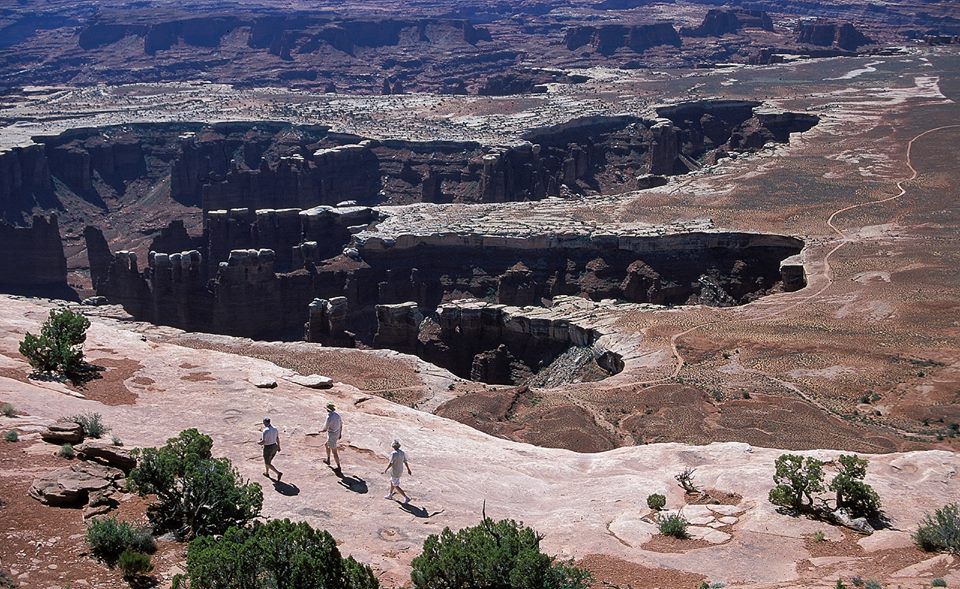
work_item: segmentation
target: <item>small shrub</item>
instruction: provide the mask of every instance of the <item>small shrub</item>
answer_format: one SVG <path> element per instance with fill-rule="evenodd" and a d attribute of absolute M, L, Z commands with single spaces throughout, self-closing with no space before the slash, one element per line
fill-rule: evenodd
<path fill-rule="evenodd" d="M 843 583 L 842 579 L 838 579 L 834 587 L 834 589 L 848 589 L 848 587 Z"/>
<path fill-rule="evenodd" d="M 533 530 L 511 520 L 494 521 L 485 517 L 480 525 L 464 528 L 456 532 L 446 528 L 438 535 L 430 535 L 424 543 L 422 553 L 413 559 L 411 577 L 414 589 L 464 589 L 487 588 L 510 589 L 585 589 L 589 586 L 590 574 L 583 570 L 557 561 L 540 551 L 541 536 Z"/>
<path fill-rule="evenodd" d="M 86 530 L 86 539 L 91 548 L 91 552 L 95 557 L 111 566 L 115 565 L 122 554 L 128 550 L 141 553 L 152 553 L 156 547 L 155 542 L 148 528 L 137 528 L 127 522 L 120 521 L 114 517 L 93 520 Z"/>
<path fill-rule="evenodd" d="M 818 530 L 813 534 L 812 540 L 816 543 L 821 543 L 825 541 L 826 539 L 825 535 L 822 531 Z"/>
<path fill-rule="evenodd" d="M 4 435 L 4 440 L 8 442 L 16 442 L 20 439 L 16 430 L 8 430 Z"/>
<path fill-rule="evenodd" d="M 691 468 L 685 468 L 682 472 L 675 475 L 675 479 L 684 491 L 689 494 L 694 494 L 699 492 L 701 490 L 693 483 L 695 469 Z"/>
<path fill-rule="evenodd" d="M 914 539 L 920 548 L 929 552 L 949 552 L 960 555 L 960 504 L 952 503 L 938 509 L 932 514 L 927 514 L 921 522 L 917 531 L 914 535 Z"/>
<path fill-rule="evenodd" d="M 874 580 L 867 580 L 864 585 L 865 589 L 883 589 L 883 587 L 878 581 Z"/>
<path fill-rule="evenodd" d="M 861 577 L 857 576 L 854 576 L 851 580 L 852 584 L 856 587 L 861 587 L 865 584 Z"/>
<path fill-rule="evenodd" d="M 813 505 L 813 494 L 824 490 L 823 479 L 822 462 L 814 458 L 805 458 L 799 455 L 783 454 L 775 460 L 775 467 L 774 482 L 776 486 L 769 492 L 769 501 L 774 504 L 800 511 L 809 510 Z"/>
<path fill-rule="evenodd" d="M 88 413 L 69 417 L 68 420 L 78 424 L 83 428 L 85 437 L 100 438 L 110 429 L 103 424 L 101 414 L 97 413 Z"/>
<path fill-rule="evenodd" d="M 687 520 L 681 514 L 670 514 L 666 516 L 658 516 L 656 521 L 659 531 L 662 535 L 674 537 L 680 539 L 684 539 L 688 537 L 686 529 L 688 524 Z"/>
<path fill-rule="evenodd" d="M 74 456 L 74 449 L 71 443 L 64 443 L 58 451 L 58 456 L 65 458 L 72 459 Z"/>
<path fill-rule="evenodd" d="M 749 392 L 747 391 L 743 391 L 742 396 L 743 400 L 747 400 L 751 399 L 751 396 Z"/>
<path fill-rule="evenodd" d="M 836 499 L 837 507 L 847 509 L 853 517 L 865 517 L 872 518 L 879 517 L 881 504 L 879 496 L 871 486 L 863 481 L 868 465 L 868 461 L 853 455 L 841 455 L 839 458 L 840 470 L 830 484 L 829 488 L 836 493 Z"/>
<path fill-rule="evenodd" d="M 0 414 L 6 417 L 11 418 L 16 417 L 17 413 L 16 409 L 12 404 L 8 403 L 0 404 Z"/>
<path fill-rule="evenodd" d="M 942 578 L 934 578 L 931 582 L 931 586 L 934 587 L 947 587 L 947 582 Z"/>
<path fill-rule="evenodd" d="M 647 504 L 649 508 L 655 511 L 660 511 L 665 507 L 666 503 L 666 498 L 664 495 L 655 493 L 648 496 L 646 500 Z"/>
<path fill-rule="evenodd" d="M 305 522 L 292 522 L 288 520 L 273 520 L 263 524 L 257 523 L 251 528 L 231 527 L 223 536 L 200 536 L 190 542 L 187 552 L 186 574 L 174 582 L 174 587 L 183 587 L 189 579 L 189 586 L 198 589 L 244 589 L 265 587 L 308 589 L 377 589 L 378 583 L 371 569 L 349 557 L 342 557 L 332 536 L 325 531 L 315 529 Z"/>
<path fill-rule="evenodd" d="M 125 549 L 119 557 L 117 564 L 125 579 L 130 580 L 146 574 L 153 570 L 153 566 L 149 555 L 130 549 Z"/>
<path fill-rule="evenodd" d="M 111 440 L 113 446 L 119 446 L 117 447 L 123 446 L 123 444 L 122 439 L 115 435 L 112 435 Z"/>
<path fill-rule="evenodd" d="M 49 317 L 41 327 L 39 337 L 27 332 L 18 349 L 37 373 L 52 374 L 69 378 L 81 376 L 84 366 L 82 346 L 85 340 L 86 331 L 90 324 L 89 320 L 81 314 L 66 309 L 50 310 Z"/>

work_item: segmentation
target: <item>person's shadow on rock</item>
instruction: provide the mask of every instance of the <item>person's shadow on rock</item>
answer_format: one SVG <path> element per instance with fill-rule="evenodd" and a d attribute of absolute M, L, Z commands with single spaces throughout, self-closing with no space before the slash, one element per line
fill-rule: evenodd
<path fill-rule="evenodd" d="M 429 518 L 443 512 L 443 510 L 438 511 L 430 514 L 425 508 L 416 506 L 409 503 L 399 503 L 400 509 L 418 518 Z"/>
<path fill-rule="evenodd" d="M 337 474 L 339 478 L 339 484 L 350 491 L 360 494 L 364 494 L 368 493 L 368 486 L 365 480 L 355 475 L 345 476 L 339 470 Z"/>
<path fill-rule="evenodd" d="M 283 495 L 288 496 L 295 496 L 299 495 L 300 489 L 295 485 L 284 482 L 278 481 L 274 481 L 274 487 L 275 491 Z"/>

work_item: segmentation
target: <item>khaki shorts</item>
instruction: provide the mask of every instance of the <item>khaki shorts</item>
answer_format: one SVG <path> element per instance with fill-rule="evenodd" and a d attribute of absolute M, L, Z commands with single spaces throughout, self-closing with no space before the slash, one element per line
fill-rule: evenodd
<path fill-rule="evenodd" d="M 263 448 L 263 458 L 266 464 L 270 464 L 278 452 L 279 448 L 278 444 L 272 444 L 270 445 L 265 445 Z"/>
<path fill-rule="evenodd" d="M 326 447 L 330 449 L 337 449 L 339 438 L 339 433 L 335 438 L 332 434 L 328 434 L 328 438 L 325 444 Z"/>

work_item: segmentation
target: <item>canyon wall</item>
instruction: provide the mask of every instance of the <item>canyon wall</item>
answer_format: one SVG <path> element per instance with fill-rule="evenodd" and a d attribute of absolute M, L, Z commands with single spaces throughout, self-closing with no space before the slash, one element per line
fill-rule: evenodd
<path fill-rule="evenodd" d="M 34 215 L 31 227 L 17 227 L 0 220 L 0 285 L 0 290 L 7 293 L 75 299 L 77 295 L 67 286 L 67 267 L 56 215 L 45 216 Z"/>

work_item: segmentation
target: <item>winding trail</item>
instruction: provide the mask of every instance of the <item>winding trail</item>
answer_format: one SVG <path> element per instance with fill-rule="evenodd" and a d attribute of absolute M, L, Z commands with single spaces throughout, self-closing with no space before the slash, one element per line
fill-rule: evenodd
<path fill-rule="evenodd" d="M 679 376 L 685 365 L 685 360 L 678 347 L 678 343 L 682 338 L 703 328 L 720 324 L 755 323 L 773 319 L 821 297 L 835 282 L 830 261 L 834 254 L 854 240 L 848 237 L 835 223 L 838 216 L 855 209 L 879 205 L 897 200 L 908 194 L 905 184 L 917 178 L 919 174 L 912 161 L 912 150 L 915 142 L 930 134 L 947 129 L 960 128 L 960 124 L 952 124 L 929 129 L 916 135 L 907 142 L 906 157 L 906 165 L 911 172 L 910 176 L 896 182 L 897 194 L 886 198 L 849 205 L 833 211 L 826 220 L 826 224 L 841 240 L 826 253 L 822 260 L 823 274 L 827 282 L 814 292 L 806 295 L 777 310 L 755 317 L 729 319 L 721 318 L 697 324 L 673 335 L 670 339 L 671 352 L 677 362 L 670 376 L 632 383 L 628 386 L 639 386 L 659 384 L 672 381 Z M 761 372 L 766 377 L 793 391 L 806 401 L 823 410 L 832 413 L 829 409 L 814 398 L 797 387 Z M 882 426 L 903 435 L 921 435 L 916 433 L 887 425 Z"/>

